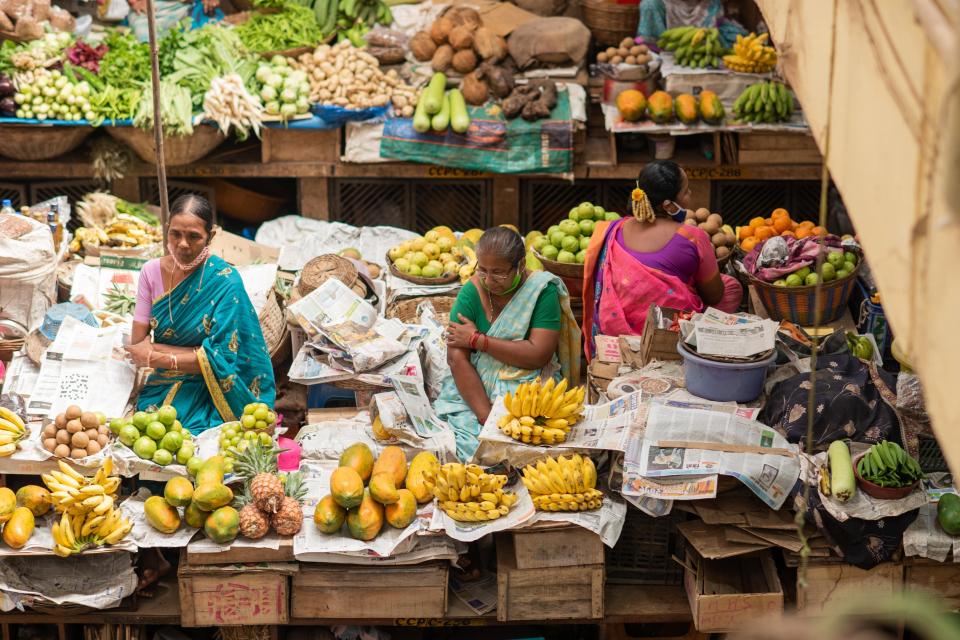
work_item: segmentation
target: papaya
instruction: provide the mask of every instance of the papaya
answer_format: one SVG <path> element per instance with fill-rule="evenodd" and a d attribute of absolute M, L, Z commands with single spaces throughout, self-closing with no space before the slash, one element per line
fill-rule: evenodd
<path fill-rule="evenodd" d="M 417 501 L 412 492 L 406 489 L 400 489 L 398 492 L 398 500 L 394 503 L 390 504 L 385 507 L 385 517 L 388 524 L 396 528 L 401 529 L 405 528 L 412 523 L 416 516 Z"/>
<path fill-rule="evenodd" d="M 723 105 L 716 93 L 710 90 L 702 90 L 699 95 L 700 103 L 700 114 L 704 121 L 711 124 L 719 124 L 723 121 L 725 114 Z"/>
<path fill-rule="evenodd" d="M 472 228 L 463 233 L 458 243 L 461 247 L 465 245 L 473 247 L 478 243 L 480 238 L 483 234 L 484 230 L 477 228 Z"/>
<path fill-rule="evenodd" d="M 192 501 L 194 488 L 191 482 L 185 477 L 180 476 L 169 479 L 164 489 L 164 498 L 172 507 L 188 506 Z"/>
<path fill-rule="evenodd" d="M 155 529 L 165 534 L 173 533 L 179 529 L 181 522 L 177 508 L 169 504 L 163 497 L 157 496 L 152 496 L 146 500 L 143 509 L 148 523 Z"/>
<path fill-rule="evenodd" d="M 387 446 L 382 451 L 376 461 L 373 468 L 373 474 L 375 475 L 380 472 L 387 472 L 391 473 L 393 478 L 395 487 L 402 487 L 406 476 L 407 470 L 406 457 L 404 452 L 399 446 Z"/>
<path fill-rule="evenodd" d="M 206 519 L 204 523 L 204 533 L 213 541 L 221 544 L 231 542 L 236 538 L 239 530 L 239 513 L 233 507 L 227 506 L 223 506 L 212 512 Z"/>
<path fill-rule="evenodd" d="M 17 506 L 27 507 L 36 517 L 45 515 L 51 508 L 50 492 L 45 488 L 35 485 L 25 485 L 16 492 L 16 502 Z"/>
<path fill-rule="evenodd" d="M 233 499 L 233 493 L 230 488 L 222 484 L 212 484 L 206 484 L 198 485 L 193 493 L 192 500 L 202 510 L 211 512 L 224 506 L 229 504 Z"/>
<path fill-rule="evenodd" d="M 346 519 L 349 531 L 352 537 L 359 540 L 368 541 L 374 539 L 382 529 L 384 518 L 384 507 L 373 499 L 369 491 L 365 491 L 361 501 L 358 506 L 349 510 Z"/>
<path fill-rule="evenodd" d="M 206 520 L 210 513 L 199 508 L 195 502 L 191 502 L 184 511 L 184 520 L 188 526 L 195 528 L 199 528 L 203 527 Z"/>
<path fill-rule="evenodd" d="M 371 497 L 379 503 L 385 505 L 394 504 L 399 498 L 398 489 L 394 483 L 392 474 L 388 472 L 381 472 L 374 475 L 371 479 L 368 487 Z"/>
<path fill-rule="evenodd" d="M 330 480 L 330 489 L 333 499 L 341 506 L 348 509 L 358 506 L 363 498 L 364 486 L 363 480 L 357 471 L 351 467 L 339 467 L 333 473 Z"/>
<path fill-rule="evenodd" d="M 316 505 L 313 518 L 317 527 L 322 533 L 329 534 L 339 533 L 343 525 L 347 514 L 346 510 L 335 501 L 331 495 L 326 495 Z"/>
<path fill-rule="evenodd" d="M 373 453 L 365 443 L 356 443 L 347 448 L 341 455 L 339 459 L 339 467 L 350 467 L 356 470 L 364 483 L 368 482 L 372 474 L 374 459 Z"/>
<path fill-rule="evenodd" d="M 17 506 L 17 501 L 16 496 L 12 490 L 6 487 L 0 487 L 0 523 L 5 523 L 11 518 Z"/>
<path fill-rule="evenodd" d="M 655 123 L 663 124 L 671 122 L 674 118 L 674 109 L 673 100 L 667 92 L 660 90 L 650 95 L 647 101 L 647 107 L 651 118 Z"/>
<path fill-rule="evenodd" d="M 17 507 L 3 528 L 3 541 L 12 548 L 17 549 L 24 547 L 29 540 L 34 530 L 35 524 L 35 520 L 33 512 L 28 507 Z"/>
<path fill-rule="evenodd" d="M 196 475 L 195 481 L 197 486 L 204 484 L 222 484 L 225 474 L 224 466 L 226 461 L 223 456 L 215 455 L 204 461 Z"/>
<path fill-rule="evenodd" d="M 418 503 L 426 503 L 433 499 L 431 487 L 433 483 L 440 466 L 437 458 L 430 452 L 425 451 L 416 455 L 411 462 L 409 468 L 405 483 L 406 489 L 410 490 Z M 430 483 L 425 479 L 425 475 L 430 479 Z"/>
<path fill-rule="evenodd" d="M 944 493 L 939 499 L 937 508 L 938 520 L 941 527 L 948 535 L 955 536 L 960 536 L 960 496 L 952 493 Z"/>
<path fill-rule="evenodd" d="M 677 96 L 674 101 L 675 112 L 678 119 L 685 124 L 693 124 L 697 122 L 699 118 L 699 110 L 697 100 L 693 95 L 685 93 Z"/>
<path fill-rule="evenodd" d="M 647 106 L 647 101 L 643 93 L 634 89 L 629 89 L 619 93 L 615 102 L 618 110 L 625 121 L 632 122 L 636 122 L 642 119 L 646 112 Z"/>

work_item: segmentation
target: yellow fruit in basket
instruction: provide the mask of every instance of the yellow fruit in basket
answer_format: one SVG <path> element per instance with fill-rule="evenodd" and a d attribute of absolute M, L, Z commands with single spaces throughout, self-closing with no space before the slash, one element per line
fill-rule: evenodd
<path fill-rule="evenodd" d="M 484 232 L 482 229 L 475 228 L 467 231 L 462 234 L 461 239 L 461 244 L 468 242 L 473 245 L 476 245 L 479 241 Z"/>
<path fill-rule="evenodd" d="M 410 250 L 413 250 L 414 252 L 418 252 L 422 251 L 427 242 L 423 237 L 410 241 Z"/>
<path fill-rule="evenodd" d="M 410 265 L 410 261 L 404 258 L 399 258 L 394 261 L 394 265 L 399 271 L 403 272 L 407 272 Z"/>
<path fill-rule="evenodd" d="M 424 236 L 425 241 L 429 243 L 435 243 L 440 237 L 439 233 L 435 230 L 429 230 Z"/>
<path fill-rule="evenodd" d="M 455 261 L 451 260 L 444 263 L 443 268 L 443 273 L 457 273 L 459 269 L 459 263 Z"/>
<path fill-rule="evenodd" d="M 429 257 L 422 251 L 418 251 L 414 253 L 411 263 L 415 265 L 421 269 L 429 263 Z"/>
<path fill-rule="evenodd" d="M 405 252 L 401 244 L 393 247 L 388 251 L 388 255 L 391 260 L 395 262 L 402 257 Z"/>
<path fill-rule="evenodd" d="M 453 240 L 449 237 L 445 236 L 441 236 L 436 243 L 439 248 L 441 252 L 446 252 L 451 250 L 454 244 Z"/>
<path fill-rule="evenodd" d="M 433 259 L 439 256 L 441 252 L 439 247 L 436 243 L 431 242 L 424 244 L 423 251 L 429 258 Z"/>
<path fill-rule="evenodd" d="M 437 278 L 441 276 L 443 271 L 442 265 L 438 267 L 435 263 L 430 263 L 421 268 L 421 276 L 428 278 Z"/>

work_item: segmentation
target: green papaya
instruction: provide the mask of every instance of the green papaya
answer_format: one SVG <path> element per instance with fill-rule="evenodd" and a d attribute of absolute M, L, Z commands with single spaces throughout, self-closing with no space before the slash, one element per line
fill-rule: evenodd
<path fill-rule="evenodd" d="M 952 536 L 960 536 L 960 496 L 953 493 L 944 493 L 940 498 L 937 509 L 938 521 L 942 529 L 948 534 Z"/>

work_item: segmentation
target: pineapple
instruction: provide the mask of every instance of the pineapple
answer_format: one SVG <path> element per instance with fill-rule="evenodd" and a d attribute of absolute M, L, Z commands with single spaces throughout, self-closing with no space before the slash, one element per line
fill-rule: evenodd
<path fill-rule="evenodd" d="M 239 509 L 239 528 L 241 535 L 249 539 L 258 539 L 263 537 L 269 532 L 270 526 L 270 522 L 268 516 L 255 505 L 248 486 L 244 485 L 243 491 L 239 494 L 235 500 L 235 507 Z"/>
<path fill-rule="evenodd" d="M 242 477 L 248 487 L 255 506 L 262 511 L 268 514 L 276 513 L 280 507 L 284 497 L 284 489 L 280 479 L 277 475 L 277 457 L 281 450 L 273 443 L 265 447 L 257 440 L 253 440 L 245 450 L 236 452 L 236 459 L 234 463 L 234 473 Z"/>
<path fill-rule="evenodd" d="M 307 488 L 304 484 L 302 474 L 297 472 L 286 474 L 285 494 L 280 507 L 271 519 L 272 526 L 279 535 L 294 535 L 300 531 L 303 521 L 303 513 L 301 503 L 307 492 Z"/>

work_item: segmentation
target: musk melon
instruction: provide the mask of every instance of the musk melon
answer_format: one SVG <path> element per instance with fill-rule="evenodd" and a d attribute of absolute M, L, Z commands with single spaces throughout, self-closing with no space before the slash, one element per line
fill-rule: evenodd
<path fill-rule="evenodd" d="M 3 541 L 9 546 L 14 549 L 19 549 L 25 546 L 32 535 L 35 525 L 35 520 L 34 515 L 30 509 L 26 507 L 16 507 L 10 518 L 5 524 L 3 528 Z"/>
<path fill-rule="evenodd" d="M 184 510 L 184 520 L 188 526 L 195 528 L 199 528 L 203 527 L 206 520 L 210 513 L 199 508 L 195 502 L 191 502 Z"/>
<path fill-rule="evenodd" d="M 697 100 L 693 95 L 685 93 L 677 96 L 674 101 L 674 107 L 677 118 L 684 124 L 693 124 L 697 122 L 699 118 L 699 112 Z"/>
<path fill-rule="evenodd" d="M 438 459 L 430 452 L 425 451 L 418 454 L 414 457 L 410 464 L 405 483 L 406 489 L 410 490 L 418 503 L 426 503 L 434 498 L 430 488 L 440 467 Z M 430 479 L 430 486 L 424 478 L 425 473 Z"/>
<path fill-rule="evenodd" d="M 230 488 L 222 484 L 204 484 L 198 485 L 193 493 L 192 500 L 199 508 L 205 511 L 211 512 L 227 505 L 233 500 L 233 493 Z"/>
<path fill-rule="evenodd" d="M 46 514 L 51 508 L 50 494 L 48 490 L 42 487 L 35 485 L 25 485 L 16 492 L 16 500 L 17 506 L 29 508 L 33 515 L 38 517 Z"/>
<path fill-rule="evenodd" d="M 223 456 L 217 455 L 209 458 L 202 463 L 195 479 L 197 486 L 204 484 L 222 484 L 225 475 L 224 466 L 226 461 Z"/>
<path fill-rule="evenodd" d="M 381 504 L 386 505 L 395 503 L 399 498 L 398 489 L 394 483 L 392 474 L 388 472 L 381 472 L 374 475 L 371 479 L 369 485 L 369 491 L 372 498 Z"/>
<path fill-rule="evenodd" d="M 673 99 L 666 91 L 657 91 L 650 95 L 647 101 L 647 107 L 651 118 L 655 123 L 663 124 L 671 122 L 674 118 L 674 110 Z"/>
<path fill-rule="evenodd" d="M 0 487 L 0 523 L 5 523 L 11 518 L 17 506 L 17 501 L 16 496 L 12 490 L 6 487 Z"/>
<path fill-rule="evenodd" d="M 624 120 L 630 122 L 635 122 L 641 120 L 645 114 L 647 107 L 647 101 L 643 93 L 634 89 L 629 89 L 618 93 L 616 100 L 616 106 Z"/>
<path fill-rule="evenodd" d="M 398 492 L 398 500 L 394 503 L 390 504 L 385 507 L 385 518 L 388 524 L 396 528 L 401 529 L 405 528 L 412 523 L 416 516 L 417 501 L 412 492 L 406 489 L 400 489 Z"/>
<path fill-rule="evenodd" d="M 325 495 L 317 504 L 315 509 L 313 518 L 317 527 L 322 533 L 329 534 L 339 533 L 344 523 L 347 513 L 345 509 L 336 502 L 331 495 Z"/>
<path fill-rule="evenodd" d="M 172 507 L 188 506 L 192 501 L 194 488 L 191 482 L 185 477 L 180 476 L 169 479 L 164 489 L 164 498 Z"/>
<path fill-rule="evenodd" d="M 364 486 L 363 480 L 357 471 L 351 467 L 339 467 L 333 473 L 330 480 L 330 490 L 334 500 L 345 509 L 349 509 L 358 506 L 363 498 Z"/>
<path fill-rule="evenodd" d="M 341 455 L 339 459 L 339 467 L 350 467 L 356 470 L 365 484 L 368 481 L 372 474 L 374 463 L 374 457 L 372 452 L 368 446 L 364 443 L 356 443 L 347 448 Z"/>
<path fill-rule="evenodd" d="M 384 519 L 384 507 L 373 499 L 369 492 L 365 490 L 360 505 L 348 511 L 346 519 L 349 531 L 352 537 L 359 540 L 369 541 L 375 538 L 382 528 Z"/>
<path fill-rule="evenodd" d="M 168 503 L 163 497 L 157 496 L 152 496 L 146 500 L 143 508 L 147 521 L 154 529 L 167 534 L 173 533 L 179 529 L 181 522 L 179 514 L 176 508 Z"/>
<path fill-rule="evenodd" d="M 702 90 L 699 96 L 701 116 L 705 122 L 712 124 L 718 124 L 723 121 L 725 114 L 723 105 L 716 93 L 709 90 Z"/>
<path fill-rule="evenodd" d="M 213 541 L 221 544 L 233 541 L 237 536 L 239 529 L 239 513 L 232 507 L 228 506 L 224 506 L 212 512 L 206 519 L 204 523 L 204 533 Z"/>
<path fill-rule="evenodd" d="M 373 475 L 383 472 L 387 472 L 391 473 L 395 487 L 402 487 L 407 473 L 407 466 L 405 453 L 399 446 L 387 446 L 383 450 L 373 466 Z"/>

